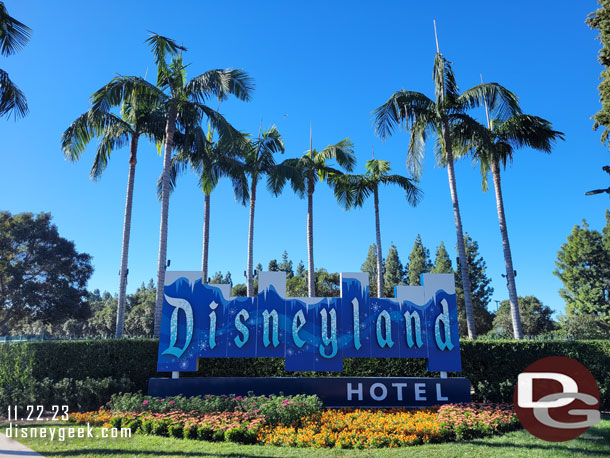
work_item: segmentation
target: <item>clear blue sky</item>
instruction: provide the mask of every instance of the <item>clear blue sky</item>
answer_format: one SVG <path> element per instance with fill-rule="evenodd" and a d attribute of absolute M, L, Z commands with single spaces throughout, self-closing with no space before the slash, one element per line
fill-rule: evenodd
<path fill-rule="evenodd" d="M 524 111 L 549 119 L 567 137 L 550 156 L 528 150 L 519 150 L 513 167 L 503 175 L 503 187 L 519 295 L 535 295 L 557 312 L 565 307 L 557 292 L 562 283 L 552 273 L 557 252 L 574 225 L 586 218 L 593 229 L 603 227 L 607 196 L 584 197 L 585 190 L 608 185 L 607 175 L 600 170 L 610 159 L 589 119 L 599 108 L 597 88 L 600 67 L 596 59 L 600 44 L 584 22 L 587 14 L 597 8 L 595 1 L 431 2 L 405 1 L 383 2 L 212 2 L 108 0 L 103 2 L 7 0 L 9 13 L 34 29 L 32 40 L 19 55 L 2 59 L 2 66 L 26 94 L 31 112 L 24 120 L 0 122 L 2 149 L 0 157 L 0 208 L 16 213 L 50 211 L 62 235 L 76 242 L 77 249 L 92 254 L 95 271 L 88 287 L 117 292 L 128 151 L 116 151 L 102 179 L 97 184 L 88 179 L 94 149 L 93 145 L 76 165 L 65 160 L 60 149 L 60 137 L 65 128 L 88 107 L 88 96 L 116 74 L 154 76 L 154 62 L 144 42 L 148 30 L 172 37 L 188 47 L 185 59 L 191 77 L 211 68 L 242 67 L 255 79 L 256 89 L 252 103 L 230 101 L 220 109 L 238 129 L 256 133 L 262 117 L 265 127 L 275 122 L 285 139 L 287 158 L 301 155 L 308 147 L 310 121 L 313 126 L 313 145 L 318 149 L 349 136 L 355 142 L 360 172 L 374 145 L 376 157 L 392 161 L 394 172 L 405 174 L 405 154 L 409 137 L 403 132 L 383 143 L 375 137 L 369 113 L 401 87 L 433 95 L 432 66 L 435 49 L 432 20 L 437 20 L 441 50 L 452 62 L 461 89 L 478 84 L 481 72 L 486 81 L 497 81 L 519 95 Z M 392 241 L 405 262 L 418 232 L 433 256 L 439 241 L 444 241 L 455 261 L 455 235 L 446 170 L 436 167 L 431 154 L 427 156 L 421 185 L 426 196 L 417 208 L 409 207 L 400 191 L 388 187 L 381 194 L 381 223 L 384 254 Z M 314 209 L 316 266 L 335 271 L 358 271 L 375 236 L 372 202 L 349 213 L 339 208 L 325 184 L 316 191 Z M 154 146 L 141 142 L 136 175 L 128 292 L 156 275 L 160 211 L 155 191 L 162 164 Z M 482 193 L 479 171 L 466 159 L 455 166 L 465 231 L 478 241 L 495 289 L 494 300 L 507 299 L 503 260 L 493 192 Z M 306 258 L 306 202 L 288 192 L 276 199 L 260 188 L 255 227 L 255 264 L 279 257 L 285 248 L 295 263 Z M 235 282 L 242 282 L 246 261 L 248 211 L 236 204 L 226 182 L 212 194 L 210 272 L 231 270 Z M 192 175 L 182 177 L 170 202 L 168 253 L 172 270 L 198 270 L 201 264 L 203 198 Z"/>

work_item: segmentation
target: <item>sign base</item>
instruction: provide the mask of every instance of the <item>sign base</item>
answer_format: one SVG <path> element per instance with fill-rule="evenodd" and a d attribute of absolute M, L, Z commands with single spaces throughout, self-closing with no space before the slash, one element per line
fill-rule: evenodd
<path fill-rule="evenodd" d="M 344 407 L 383 408 L 400 407 L 419 408 L 451 403 L 465 403 L 471 401 L 469 380 L 465 378 L 360 377 L 188 377 L 179 379 L 161 378 L 149 378 L 148 395 L 162 397 L 181 395 L 188 397 L 208 395 L 232 395 L 244 396 L 251 392 L 257 395 L 269 395 L 274 394 L 295 395 L 300 394 L 317 395 L 322 401 L 325 407 Z"/>

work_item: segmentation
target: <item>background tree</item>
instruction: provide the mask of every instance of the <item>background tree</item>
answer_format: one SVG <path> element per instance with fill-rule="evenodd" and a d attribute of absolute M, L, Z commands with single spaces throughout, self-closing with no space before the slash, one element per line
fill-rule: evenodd
<path fill-rule="evenodd" d="M 433 267 L 429 255 L 429 250 L 423 246 L 420 235 L 418 233 L 413 248 L 409 256 L 408 271 L 409 269 L 408 280 L 408 284 L 412 286 L 421 286 L 421 279 L 420 275 L 431 271 Z"/>
<path fill-rule="evenodd" d="M 10 16 L 5 6 L 4 2 L 0 2 L 0 52 L 3 56 L 7 57 L 18 52 L 26 45 L 30 38 L 31 34 L 31 29 L 16 19 Z M 8 73 L 0 69 L 0 117 L 13 113 L 15 118 L 25 116 L 28 112 L 28 105 L 24 94 L 10 79 Z"/>
<path fill-rule="evenodd" d="M 107 87 L 105 92 L 94 98 L 93 109 L 107 112 L 112 106 L 120 106 L 128 95 L 135 90 L 150 94 L 164 110 L 165 114 L 163 169 L 161 180 L 161 217 L 157 274 L 157 291 L 155 309 L 155 336 L 159 336 L 161 312 L 163 300 L 166 265 L 169 205 L 172 157 L 174 148 L 174 136 L 176 131 L 184 133 L 200 125 L 202 120 L 207 119 L 222 140 L 226 139 L 235 141 L 243 136 L 230 125 L 224 117 L 206 104 L 212 97 L 222 102 L 232 94 L 239 99 L 247 101 L 253 88 L 250 78 L 243 70 L 219 69 L 208 71 L 188 81 L 186 79 L 186 68 L 181 53 L 187 49 L 179 45 L 173 40 L 154 33 L 145 42 L 151 47 L 157 68 L 157 81 L 155 86 L 140 77 L 126 76 L 116 77 Z"/>
<path fill-rule="evenodd" d="M 154 329 L 154 307 L 156 296 L 156 289 L 152 278 L 147 284 L 142 283 L 140 287 L 132 294 L 128 296 L 128 311 L 125 322 L 125 331 L 130 336 L 149 336 L 153 335 Z"/>
<path fill-rule="evenodd" d="M 481 335 L 486 333 L 492 329 L 493 315 L 489 312 L 487 308 L 494 290 L 490 285 L 492 280 L 486 276 L 486 264 L 479 252 L 478 245 L 466 232 L 464 238 L 468 272 L 472 283 L 472 296 L 475 324 L 478 331 Z M 461 280 L 460 269 L 460 265 L 462 258 L 458 258 L 455 274 L 455 280 L 458 314 L 458 322 L 460 331 L 460 335 L 467 335 L 468 330 L 464 302 L 464 291 Z"/>
<path fill-rule="evenodd" d="M 610 63 L 610 1 L 606 0 L 598 0 L 601 7 L 589 15 L 586 22 L 591 29 L 599 31 L 599 37 L 601 44 L 601 48 L 598 55 L 598 61 L 604 68 L 601 73 L 600 78 L 601 81 L 598 87 L 602 107 L 600 111 L 593 116 L 594 124 L 594 129 L 603 128 L 601 140 L 604 145 L 607 145 L 610 131 L 610 73 L 609 69 Z"/>
<path fill-rule="evenodd" d="M 394 286 L 403 285 L 405 284 L 405 271 L 401 262 L 400 261 L 397 249 L 395 245 L 391 242 L 390 248 L 386 257 L 384 269 L 384 293 L 386 297 L 394 297 Z"/>
<path fill-rule="evenodd" d="M 142 135 L 153 141 L 161 141 L 163 137 L 164 123 L 164 113 L 155 106 L 156 98 L 145 88 L 138 87 L 123 96 L 120 115 L 104 110 L 99 106 L 80 115 L 62 134 L 62 148 L 66 157 L 73 162 L 78 161 L 89 143 L 95 138 L 100 138 L 89 177 L 96 181 L 101 178 L 113 151 L 129 145 L 129 165 L 122 237 L 121 259 L 119 271 L 119 286 L 116 318 L 115 335 L 118 339 L 123 336 L 128 268 L 128 262 L 135 177 L 139 139 Z M 113 84 L 112 82 L 98 90 L 91 99 L 104 97 Z"/>
<path fill-rule="evenodd" d="M 604 245 L 604 238 L 601 233 L 595 230 L 590 230 L 588 225 L 584 219 L 582 227 L 576 224 L 569 236 L 566 243 L 562 244 L 556 263 L 557 268 L 554 272 L 560 279 L 565 287 L 558 291 L 566 303 L 566 315 L 592 314 L 610 324 L 610 253 Z M 605 230 L 606 234 L 610 229 L 610 221 L 607 221 Z"/>
<path fill-rule="evenodd" d="M 283 141 L 279 132 L 274 125 L 269 130 L 259 132 L 258 138 L 251 140 L 245 144 L 243 152 L 244 162 L 244 173 L 250 177 L 249 210 L 249 221 L 246 281 L 247 289 L 247 295 L 251 297 L 255 295 L 254 288 L 253 257 L 254 223 L 257 185 L 259 180 L 265 175 L 268 177 L 267 184 L 268 189 L 277 195 L 281 191 L 276 185 L 272 178 L 272 173 L 277 178 L 285 179 L 289 170 L 276 164 L 274 154 L 277 153 L 283 154 L 285 150 Z M 257 265 L 257 271 L 262 271 L 262 265 L 259 270 Z"/>
<path fill-rule="evenodd" d="M 300 260 L 298 266 L 297 264 L 296 272 L 296 276 L 297 276 L 301 277 L 306 275 L 306 272 L 305 267 L 302 260 Z"/>
<path fill-rule="evenodd" d="M 568 336 L 574 339 L 610 339 L 610 325 L 599 317 L 592 314 L 572 314 L 561 317 L 559 322 L 560 330 Z"/>
<path fill-rule="evenodd" d="M 375 280 L 377 277 L 378 268 L 377 257 L 377 248 L 375 243 L 371 244 L 367 253 L 367 257 L 361 267 L 361 271 L 368 273 L 369 277 L 369 293 L 370 297 L 377 297 L 377 285 Z M 386 262 L 382 259 L 382 266 Z"/>
<path fill-rule="evenodd" d="M 243 142 L 241 138 L 225 137 L 221 140 L 214 138 L 214 132 L 210 123 L 208 126 L 207 136 L 200 125 L 183 134 L 178 131 L 175 135 L 175 144 L 177 151 L 172 160 L 172 167 L 170 177 L 170 192 L 175 188 L 177 176 L 189 166 L 199 179 L 198 184 L 204 195 L 204 209 L 202 251 L 202 283 L 208 283 L 208 268 L 210 229 L 210 216 L 211 194 L 216 187 L 221 178 L 225 177 L 231 180 L 236 201 L 245 206 L 248 199 L 248 183 L 244 171 L 244 165 L 239 158 Z M 162 191 L 162 181 L 160 176 L 157 190 L 160 199 Z"/>
<path fill-rule="evenodd" d="M 41 213 L 35 216 L 30 213 L 12 214 L 8 212 L 0 212 L 0 335 L 6 335 L 13 324 L 27 317 L 32 321 L 39 320 L 46 324 L 63 322 L 66 318 L 82 316 L 86 311 L 86 284 L 93 272 L 90 255 L 77 252 L 74 243 L 60 236 L 57 227 L 51 223 L 51 213 Z"/>
<path fill-rule="evenodd" d="M 506 169 L 507 164 L 512 163 L 515 150 L 521 147 L 528 147 L 550 154 L 553 142 L 559 139 L 563 139 L 563 133 L 553 130 L 550 122 L 539 117 L 523 114 L 517 114 L 505 119 L 490 119 L 486 109 L 487 117 L 487 138 L 483 141 L 478 141 L 467 146 L 473 147 L 475 159 L 479 162 L 483 181 L 483 190 L 487 192 L 487 175 L 491 170 L 495 193 L 498 218 L 502 241 L 507 283 L 513 323 L 513 337 L 520 340 L 523 336 L 512 256 L 508 234 L 501 183 L 500 168 Z"/>
<path fill-rule="evenodd" d="M 420 201 L 421 191 L 411 179 L 397 174 L 390 174 L 391 167 L 388 161 L 373 159 L 366 162 L 366 172 L 362 175 L 332 175 L 329 180 L 334 184 L 335 195 L 339 203 L 347 209 L 355 207 L 362 207 L 369 196 L 373 195 L 374 206 L 377 259 L 377 289 L 378 297 L 383 297 L 384 290 L 380 224 L 379 209 L 379 186 L 393 184 L 399 186 L 405 193 L 405 197 L 410 205 L 415 206 Z"/>
<path fill-rule="evenodd" d="M 513 114 L 519 112 L 517 97 L 497 83 L 480 84 L 460 94 L 451 65 L 439 51 L 437 43 L 433 74 L 435 89 L 435 101 L 431 100 L 422 93 L 403 90 L 395 92 L 388 101 L 373 112 L 376 133 L 383 139 L 391 135 L 396 128 L 402 127 L 411 132 L 407 156 L 407 164 L 416 178 L 421 170 L 422 157 L 425 151 L 425 141 L 427 133 L 433 132 L 438 139 L 436 155 L 441 165 L 446 165 L 454 214 L 458 249 L 458 254 L 462 259 L 466 257 L 464 239 L 455 178 L 452 134 L 459 130 L 461 137 L 474 136 L 480 129 L 480 124 L 466 113 L 469 109 L 480 106 L 485 102 L 494 115 Z M 476 338 L 471 288 L 471 283 L 466 265 L 462 265 L 460 274 L 464 292 L 465 309 L 469 338 Z"/>
<path fill-rule="evenodd" d="M 443 242 L 442 241 L 436 251 L 434 265 L 431 270 L 432 273 L 454 273 L 451 260 Z"/>
<path fill-rule="evenodd" d="M 327 162 L 334 160 L 339 166 L 348 171 L 352 171 L 356 161 L 352 143 L 348 137 L 333 145 L 329 145 L 320 152 L 313 148 L 310 133 L 310 149 L 299 158 L 287 159 L 281 165 L 282 173 L 272 176 L 275 182 L 274 187 L 278 193 L 282 189 L 286 181 L 290 177 L 293 190 L 302 198 L 307 197 L 307 239 L 308 261 L 308 296 L 312 298 L 315 294 L 315 277 L 313 243 L 313 196 L 315 191 L 316 183 L 326 181 L 330 175 L 340 175 L 340 171 L 328 165 Z"/>
<path fill-rule="evenodd" d="M 289 279 L 293 277 L 294 276 L 293 267 L 293 263 L 292 261 L 288 259 L 288 254 L 286 250 L 284 250 L 282 254 L 282 261 L 278 266 L 279 270 L 282 271 L 286 272 L 286 278 Z"/>
<path fill-rule="evenodd" d="M 554 330 L 555 324 L 552 318 L 553 311 L 547 306 L 542 304 L 540 300 L 533 296 L 527 296 L 525 297 L 519 297 L 520 314 L 523 334 L 527 336 L 536 336 Z M 508 338 L 514 337 L 510 300 L 505 300 L 501 302 L 499 307 L 493 318 L 493 328 L 501 335 Z"/>

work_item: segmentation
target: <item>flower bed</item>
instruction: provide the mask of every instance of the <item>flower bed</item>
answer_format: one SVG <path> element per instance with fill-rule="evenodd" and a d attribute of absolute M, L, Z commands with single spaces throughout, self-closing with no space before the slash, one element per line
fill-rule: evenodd
<path fill-rule="evenodd" d="M 419 410 L 389 409 L 321 409 L 321 402 L 314 396 L 276 397 L 252 396 L 243 397 L 229 396 L 209 396 L 189 399 L 181 397 L 158 399 L 137 395 L 122 395 L 109 403 L 108 408 L 93 412 L 70 414 L 70 421 L 130 429 L 134 432 L 188 439 L 250 443 L 300 447 L 370 448 L 405 446 L 454 440 L 465 440 L 497 434 L 519 428 L 519 423 L 510 405 L 485 405 L 481 404 L 445 405 L 435 409 Z"/>

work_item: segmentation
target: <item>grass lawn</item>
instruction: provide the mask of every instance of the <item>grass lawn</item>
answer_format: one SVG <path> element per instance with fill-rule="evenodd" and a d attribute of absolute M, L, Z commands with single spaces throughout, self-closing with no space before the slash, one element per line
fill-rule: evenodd
<path fill-rule="evenodd" d="M 539 457 L 610 456 L 610 419 L 606 419 L 577 439 L 562 443 L 551 443 L 540 440 L 521 430 L 490 438 L 474 440 L 465 442 L 424 445 L 391 449 L 348 450 L 326 449 L 310 449 L 252 445 L 239 445 L 231 443 L 215 443 L 191 440 L 184 440 L 136 434 L 130 438 L 118 439 L 67 439 L 63 442 L 44 439 L 19 439 L 22 443 L 47 457 L 117 457 L 164 457 L 249 456 L 282 457 L 286 456 L 303 457 L 348 456 L 402 457 L 406 455 L 413 456 L 461 457 L 472 456 Z M 54 427 L 75 426 L 71 423 L 58 424 L 54 422 Z M 34 425 L 50 427 L 50 423 L 38 423 Z M 96 427 L 93 433 L 94 437 L 101 429 Z M 5 432 L 6 425 L 2 425 L 0 431 Z"/>

